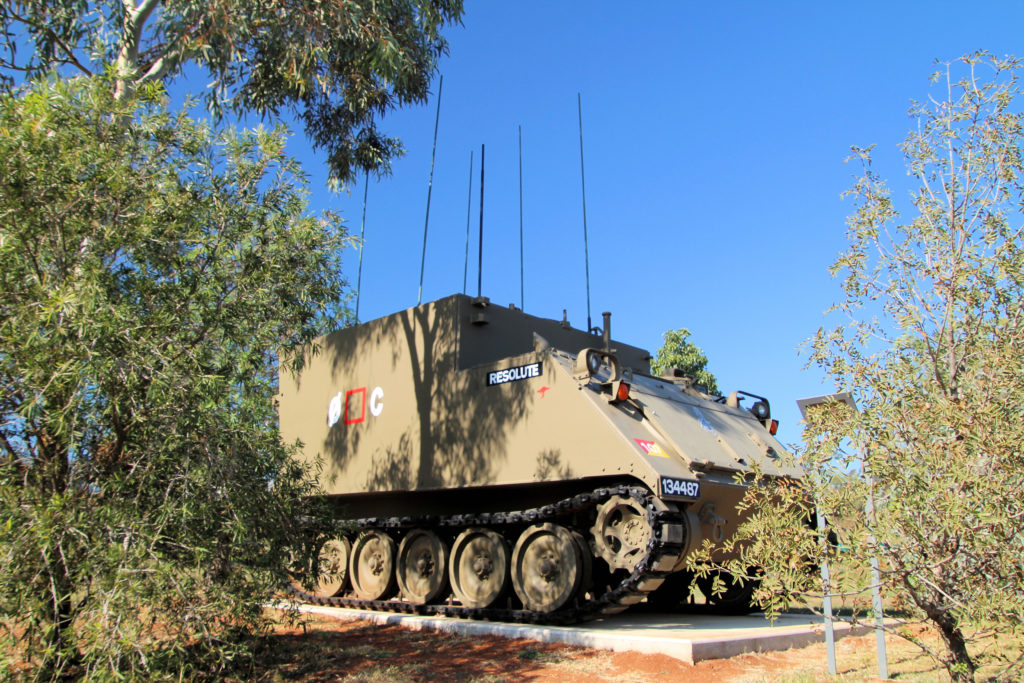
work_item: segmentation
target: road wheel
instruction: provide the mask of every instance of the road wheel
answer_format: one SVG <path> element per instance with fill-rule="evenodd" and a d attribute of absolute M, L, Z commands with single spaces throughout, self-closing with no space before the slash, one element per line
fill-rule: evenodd
<path fill-rule="evenodd" d="M 354 592 L 359 598 L 367 600 L 383 600 L 393 596 L 396 588 L 395 573 L 395 542 L 382 530 L 371 530 L 361 535 L 353 545 L 349 572 Z"/>
<path fill-rule="evenodd" d="M 486 608 L 495 604 L 506 592 L 509 580 L 509 546 L 501 535 L 492 530 L 480 528 L 472 528 L 463 531 L 456 539 L 452 547 L 449 574 L 451 585 L 456 598 L 465 606 L 475 608 Z"/>
<path fill-rule="evenodd" d="M 413 530 L 403 540 L 399 546 L 397 580 L 403 596 L 408 600 L 416 604 L 428 604 L 434 601 L 446 591 L 448 579 L 448 549 L 444 542 L 432 531 L 424 530 Z"/>
<path fill-rule="evenodd" d="M 527 609 L 545 613 L 552 612 L 569 603 L 580 591 L 587 571 L 584 563 L 583 550 L 570 531 L 561 526 L 547 523 L 530 526 L 520 536 L 512 553 L 512 582 L 516 593 Z"/>
<path fill-rule="evenodd" d="M 347 587 L 349 571 L 349 561 L 351 553 L 351 542 L 346 538 L 326 540 L 319 550 L 312 570 L 316 578 L 312 586 L 306 587 L 300 577 L 293 577 L 292 582 L 293 586 L 300 591 L 307 592 L 319 598 L 329 598 L 340 594 Z"/>

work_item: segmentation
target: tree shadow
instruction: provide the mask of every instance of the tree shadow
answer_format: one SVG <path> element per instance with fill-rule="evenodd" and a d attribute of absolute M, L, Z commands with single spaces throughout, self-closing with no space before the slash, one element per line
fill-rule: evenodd
<path fill-rule="evenodd" d="M 411 467 L 411 456 L 412 448 L 408 434 L 402 434 L 398 442 L 397 448 L 387 448 L 381 457 L 374 458 L 368 475 L 363 486 L 364 490 L 372 491 L 385 489 L 390 490 L 406 490 L 414 488 L 414 480 Z"/>
<path fill-rule="evenodd" d="M 572 468 L 569 464 L 561 462 L 561 451 L 556 449 L 546 449 L 539 453 L 536 460 L 536 467 L 533 476 L 536 481 L 549 481 L 553 479 L 570 479 L 574 476 Z"/>
<path fill-rule="evenodd" d="M 516 454 L 509 453 L 509 431 L 525 417 L 536 397 L 530 381 L 509 382 L 500 386 L 486 386 L 486 366 L 463 367 L 459 354 L 472 326 L 473 305 L 467 297 L 457 295 L 330 334 L 320 341 L 321 351 L 304 369 L 303 392 L 316 381 L 324 386 L 323 397 L 342 405 L 337 422 L 326 429 L 311 419 L 313 432 L 321 432 L 324 438 L 305 437 L 307 450 L 320 448 L 326 464 L 325 479 L 335 472 L 339 483 L 332 492 L 434 489 L 493 484 L 505 462 Z M 511 365 L 503 356 L 491 369 Z M 326 403 L 310 408 L 320 416 Z M 532 333 L 529 345 L 518 353 L 532 353 Z M 382 387 L 375 403 L 373 391 Z M 314 379 L 309 373 L 325 375 Z"/>

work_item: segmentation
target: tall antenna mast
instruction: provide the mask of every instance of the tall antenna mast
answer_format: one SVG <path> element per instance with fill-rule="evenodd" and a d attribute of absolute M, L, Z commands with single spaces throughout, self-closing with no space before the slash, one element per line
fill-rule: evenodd
<path fill-rule="evenodd" d="M 443 86 L 443 74 L 440 77 L 435 120 L 435 124 L 431 162 L 428 184 L 428 191 L 422 253 L 421 260 L 421 268 L 417 304 L 419 306 L 422 302 L 422 296 L 425 262 L 425 258 L 427 243 L 427 231 L 429 223 L 429 213 L 435 160 L 441 98 L 441 94 Z"/>
<path fill-rule="evenodd" d="M 484 209 L 484 193 L 485 145 L 481 144 L 480 191 L 479 222 L 478 269 L 478 288 L 477 297 L 482 297 L 482 268 Z"/>
<path fill-rule="evenodd" d="M 364 180 L 364 195 L 360 234 L 359 261 L 358 267 L 357 284 L 356 295 L 357 293 L 354 321 L 355 325 L 359 323 L 359 307 L 361 292 L 361 275 L 363 260 L 363 251 L 365 246 L 364 239 L 368 189 L 368 172 L 365 173 Z"/>
<path fill-rule="evenodd" d="M 467 294 L 468 258 L 469 254 L 470 232 L 471 210 L 472 185 L 473 163 L 473 152 L 471 149 L 470 157 L 467 207 L 466 236 L 464 272 L 463 294 Z"/>
<path fill-rule="evenodd" d="M 589 259 L 586 210 L 585 175 L 584 170 L 584 156 L 583 137 L 581 96 L 578 91 L 578 111 L 580 144 L 581 174 L 583 217 L 586 283 L 587 313 L 587 331 L 589 334 L 592 328 L 591 315 L 589 271 Z"/>
<path fill-rule="evenodd" d="M 519 158 L 519 210 L 520 244 L 520 258 L 521 302 L 520 306 L 521 310 L 525 310 L 524 299 L 524 250 L 523 227 L 523 193 L 522 170 L 522 135 L 521 124 L 518 128 Z"/>

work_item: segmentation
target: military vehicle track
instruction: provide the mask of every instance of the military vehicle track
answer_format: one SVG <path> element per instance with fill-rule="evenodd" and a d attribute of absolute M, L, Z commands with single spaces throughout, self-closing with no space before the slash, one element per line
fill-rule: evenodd
<path fill-rule="evenodd" d="M 355 521 L 360 533 L 376 530 L 405 533 L 421 530 L 439 531 L 448 535 L 475 528 L 500 532 L 505 530 L 510 538 L 518 536 L 522 531 L 562 522 L 583 516 L 615 496 L 633 500 L 644 509 L 649 536 L 644 552 L 630 572 L 613 586 L 596 595 L 584 585 L 567 604 L 551 611 L 542 611 L 504 607 L 469 607 L 454 603 L 449 591 L 446 604 L 420 604 L 401 599 L 367 600 L 356 597 L 319 597 L 293 585 L 292 593 L 304 601 L 324 605 L 380 611 L 523 623 L 552 624 L 570 624 L 617 613 L 643 600 L 646 595 L 657 588 L 672 571 L 686 547 L 686 527 L 681 511 L 665 507 L 650 491 L 641 487 L 623 485 L 597 489 L 537 508 L 497 513 L 460 514 L 447 516 L 428 515 L 361 519 Z M 564 527 L 571 533 L 585 534 L 590 530 L 571 523 Z M 392 571 L 397 571 L 397 561 L 392 560 Z M 505 604 L 510 605 L 515 598 L 508 598 Z"/>

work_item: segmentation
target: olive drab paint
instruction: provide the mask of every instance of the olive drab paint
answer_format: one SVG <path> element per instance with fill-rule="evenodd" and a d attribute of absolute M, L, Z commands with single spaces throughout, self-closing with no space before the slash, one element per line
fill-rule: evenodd
<path fill-rule="evenodd" d="M 530 316 L 514 307 L 492 306 L 487 299 L 458 294 L 320 337 L 298 376 L 282 370 L 279 385 L 280 429 L 285 442 L 302 442 L 297 458 L 320 465 L 320 484 L 338 509 L 351 516 L 418 514 L 520 508 L 609 483 L 639 484 L 686 512 L 688 547 L 696 547 L 706 537 L 731 534 L 739 522 L 736 506 L 744 493 L 734 476 L 757 465 L 767 475 L 799 477 L 802 473 L 782 468 L 776 456 L 785 449 L 746 408 L 704 394 L 683 379 L 651 377 L 647 350 L 572 328 L 567 322 Z M 630 399 L 613 402 L 608 387 L 628 374 Z M 594 363 L 589 368 L 576 362 L 585 356 Z"/>

